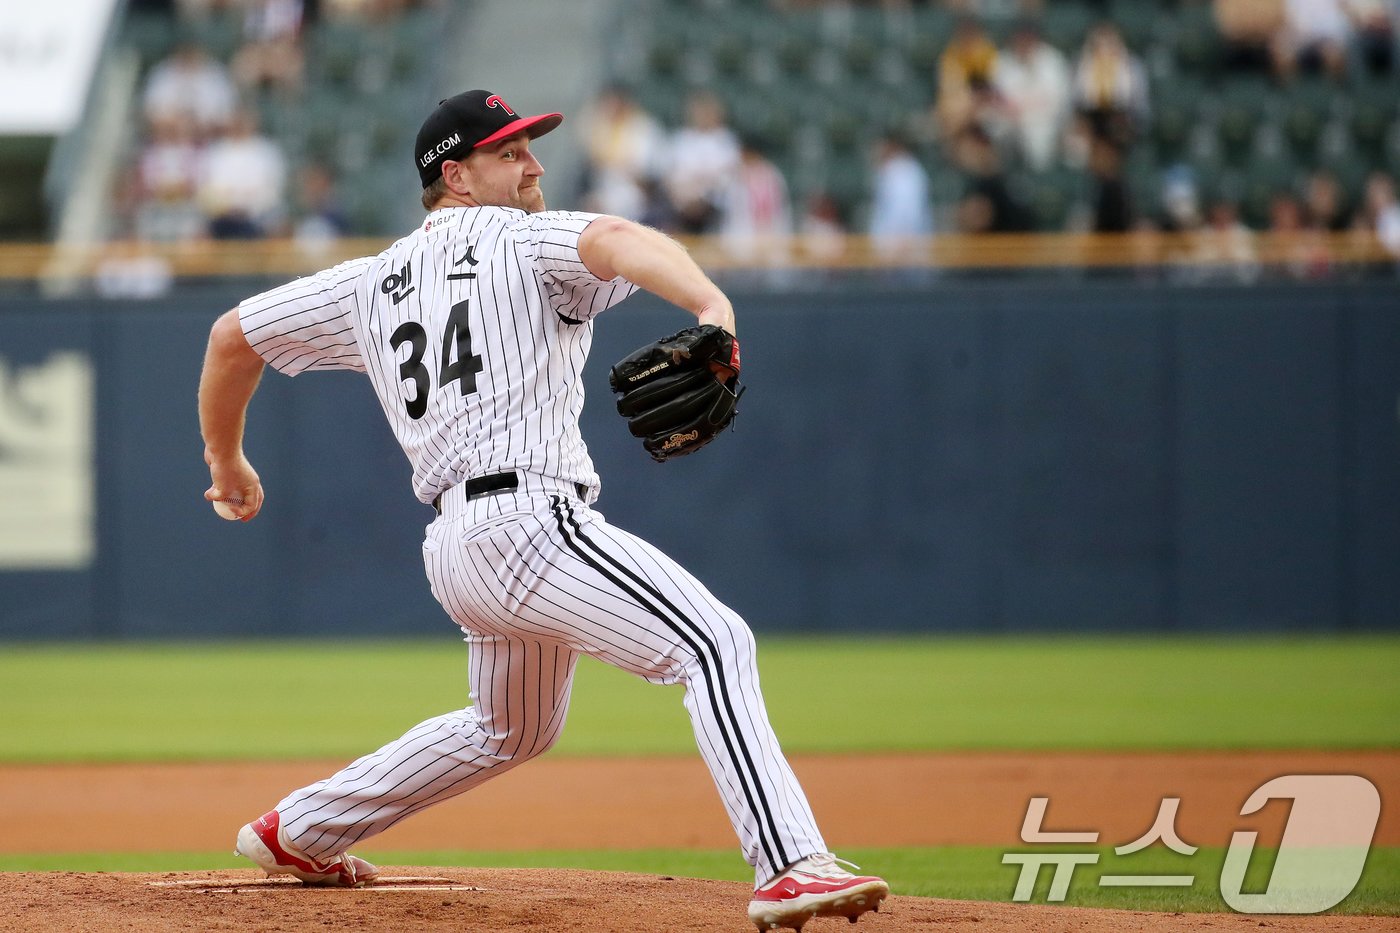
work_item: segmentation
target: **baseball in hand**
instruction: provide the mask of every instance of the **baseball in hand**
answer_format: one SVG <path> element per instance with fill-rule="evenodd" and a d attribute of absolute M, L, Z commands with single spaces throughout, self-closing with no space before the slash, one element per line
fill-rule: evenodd
<path fill-rule="evenodd" d="M 236 499 L 224 500 L 213 500 L 212 505 L 217 514 L 223 519 L 232 521 L 240 519 L 238 515 L 235 511 L 235 506 L 239 506 L 243 504 L 241 499 Z"/>

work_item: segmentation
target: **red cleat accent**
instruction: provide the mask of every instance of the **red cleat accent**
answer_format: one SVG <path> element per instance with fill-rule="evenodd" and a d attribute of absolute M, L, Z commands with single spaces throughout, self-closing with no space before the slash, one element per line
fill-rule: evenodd
<path fill-rule="evenodd" d="M 378 877 L 378 868 L 363 859 L 345 853 L 325 861 L 312 859 L 294 851 L 280 836 L 280 815 L 274 809 L 240 830 L 235 852 L 251 859 L 270 876 L 276 874 L 289 874 L 309 885 L 324 886 L 361 887 L 372 883 Z"/>
<path fill-rule="evenodd" d="M 822 853 L 799 860 L 756 891 L 749 907 L 749 918 L 761 931 L 790 927 L 798 931 L 811 918 L 817 916 L 845 916 L 853 923 L 865 912 L 876 910 L 889 893 L 888 884 L 878 877 L 853 875 L 840 867 L 832 854 Z"/>

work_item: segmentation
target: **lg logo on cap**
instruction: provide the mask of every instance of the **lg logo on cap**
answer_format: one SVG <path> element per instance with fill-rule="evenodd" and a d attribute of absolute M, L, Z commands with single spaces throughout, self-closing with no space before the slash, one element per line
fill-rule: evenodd
<path fill-rule="evenodd" d="M 516 116 L 515 112 L 504 102 L 500 96 L 496 95 L 491 95 L 485 101 L 485 105 L 489 108 L 498 108 L 503 110 L 512 117 Z"/>

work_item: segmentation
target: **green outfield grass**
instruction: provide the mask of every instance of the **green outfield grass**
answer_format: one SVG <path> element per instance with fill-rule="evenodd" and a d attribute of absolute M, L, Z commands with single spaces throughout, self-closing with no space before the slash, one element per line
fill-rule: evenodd
<path fill-rule="evenodd" d="M 1054 851 L 1099 852 L 1099 864 L 1078 868 L 1063 905 L 1160 911 L 1215 912 L 1229 909 L 1218 892 L 1224 849 L 1202 849 L 1190 857 L 1153 849 L 1117 858 L 1111 847 L 1055 846 Z M 575 868 L 604 871 L 621 871 L 752 882 L 752 872 L 733 851 L 653 850 L 627 851 L 541 851 L 521 853 L 444 851 L 408 852 L 367 848 L 362 851 L 384 865 Z M 894 894 L 1011 903 L 1020 866 L 1002 864 L 1003 847 L 952 846 L 931 848 L 877 848 L 848 850 L 843 855 L 888 879 Z M 247 862 L 224 854 L 152 853 L 119 855 L 0 856 L 0 871 L 37 870 L 98 871 L 192 871 L 249 867 Z M 1373 849 L 1358 887 L 1331 913 L 1400 915 L 1400 848 Z M 1196 877 L 1192 887 L 1152 888 L 1100 888 L 1098 877 L 1108 874 L 1182 874 Z M 1272 852 L 1257 851 L 1244 890 L 1262 891 L 1267 879 L 1262 873 L 1272 862 Z M 1047 904 L 1050 869 L 1042 869 L 1030 903 Z"/>
<path fill-rule="evenodd" d="M 760 638 L 760 663 L 770 714 L 789 753 L 970 749 L 1214 749 L 1398 747 L 1400 736 L 1400 636 L 1345 638 L 914 638 L 830 639 Z M 6 645 L 0 656 L 0 762 L 332 758 L 356 757 L 429 716 L 467 704 L 466 650 L 459 640 L 405 642 Z M 568 727 L 555 755 L 692 754 L 695 746 L 677 688 L 658 688 L 585 658 L 579 670 Z"/>

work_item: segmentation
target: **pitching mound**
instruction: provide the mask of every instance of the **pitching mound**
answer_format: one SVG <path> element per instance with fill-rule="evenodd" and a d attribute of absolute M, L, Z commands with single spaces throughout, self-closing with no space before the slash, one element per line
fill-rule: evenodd
<path fill-rule="evenodd" d="M 0 874 L 0 925 L 10 931 L 128 931 L 144 933 L 227 930 L 290 933 L 311 930 L 411 931 L 539 930 L 562 931 L 753 931 L 744 914 L 750 890 L 744 884 L 647 875 L 574 871 L 383 867 L 383 884 L 359 890 L 305 888 L 296 882 L 264 879 L 255 871 L 146 874 L 65 872 Z M 812 920 L 803 933 L 901 933 L 1072 930 L 1076 933 L 1118 933 L 1126 929 L 1158 931 L 1247 930 L 1361 931 L 1384 928 L 1393 918 L 1343 917 L 1268 917 L 1212 914 L 1161 914 L 1040 906 L 1020 906 L 894 896 L 877 915 L 866 915 L 854 929 L 843 918 Z"/>

